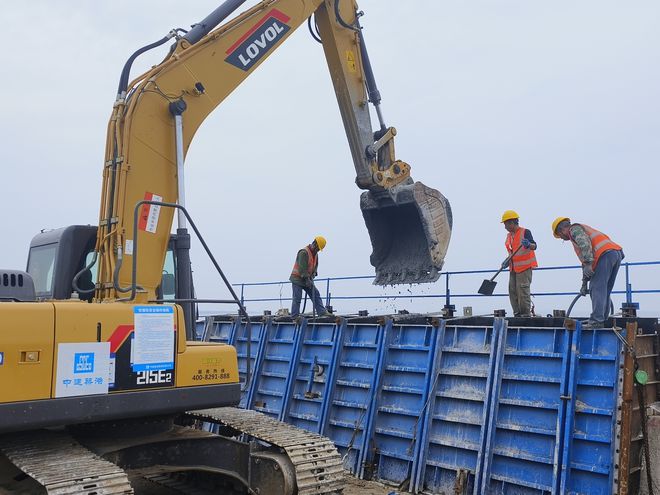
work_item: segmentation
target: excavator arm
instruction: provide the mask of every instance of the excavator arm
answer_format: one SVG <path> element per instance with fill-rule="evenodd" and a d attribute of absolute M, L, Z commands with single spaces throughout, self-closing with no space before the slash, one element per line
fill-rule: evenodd
<path fill-rule="evenodd" d="M 411 180 L 409 166 L 395 158 L 393 140 L 396 131 L 383 123 L 377 93 L 358 19 L 357 5 L 351 0 L 266 0 L 221 25 L 245 0 L 228 0 L 183 37 L 174 30 L 160 42 L 176 39 L 165 60 L 129 83 L 130 64 L 137 55 L 155 44 L 138 51 L 129 61 L 123 71 L 117 98 L 108 127 L 99 228 L 95 250 L 100 261 L 95 299 L 99 301 L 129 299 L 141 303 L 155 299 L 175 211 L 159 203 L 184 203 L 183 160 L 196 131 L 206 117 L 303 23 L 311 16 L 315 17 L 335 88 L 357 175 L 356 184 L 367 191 L 361 196 L 361 206 L 373 246 L 371 261 L 377 272 L 377 284 L 436 280 L 442 264 L 451 229 L 451 214 L 447 201 L 436 191 Z M 371 126 L 368 101 L 375 104 L 381 125 L 375 136 Z M 140 260 L 134 264 L 133 256 L 139 242 Z M 179 227 L 185 229 L 185 217 L 179 212 Z M 137 226 L 133 216 L 136 205 L 144 200 L 137 211 Z"/>
<path fill-rule="evenodd" d="M 430 282 L 437 280 L 447 251 L 452 229 L 452 215 L 449 203 L 440 192 L 412 179 L 409 165 L 396 158 L 394 146 L 395 128 L 386 126 L 380 104 L 381 100 L 369 58 L 356 4 L 352 2 L 335 1 L 329 1 L 317 11 L 315 17 L 319 30 L 357 174 L 356 185 L 365 190 L 360 199 L 360 205 L 372 244 L 371 263 L 376 269 L 375 285 Z M 373 133 L 367 101 L 375 107 L 380 129 Z"/>

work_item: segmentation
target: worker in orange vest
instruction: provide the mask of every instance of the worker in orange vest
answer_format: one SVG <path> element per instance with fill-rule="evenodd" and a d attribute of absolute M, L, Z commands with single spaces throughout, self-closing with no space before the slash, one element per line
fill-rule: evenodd
<path fill-rule="evenodd" d="M 610 298 L 619 268 L 624 256 L 621 246 L 612 241 L 607 235 L 585 224 L 574 223 L 567 217 L 557 217 L 552 224 L 552 231 L 555 238 L 571 241 L 575 251 L 582 265 L 583 276 L 582 295 L 587 295 L 587 282 L 591 283 L 589 289 L 592 302 L 592 312 L 589 320 L 584 324 L 593 328 L 602 328 L 610 312 Z"/>
<path fill-rule="evenodd" d="M 510 257 L 502 265 L 503 269 L 509 268 L 510 275 L 509 282 L 509 294 L 514 316 L 519 317 L 531 317 L 531 292 L 532 270 L 538 266 L 535 255 L 537 245 L 533 238 L 531 231 L 519 225 L 519 216 L 514 210 L 508 210 L 503 213 L 501 222 L 508 233 L 505 240 L 505 246 Z"/>
<path fill-rule="evenodd" d="M 300 306 L 303 290 L 307 293 L 314 306 L 314 310 L 318 316 L 325 316 L 330 314 L 327 310 L 323 303 L 318 290 L 313 283 L 313 279 L 316 277 L 318 269 L 318 254 L 326 245 L 326 239 L 322 236 L 316 236 L 311 244 L 298 251 L 290 278 L 292 285 L 292 299 L 291 316 L 297 316 L 300 312 Z"/>

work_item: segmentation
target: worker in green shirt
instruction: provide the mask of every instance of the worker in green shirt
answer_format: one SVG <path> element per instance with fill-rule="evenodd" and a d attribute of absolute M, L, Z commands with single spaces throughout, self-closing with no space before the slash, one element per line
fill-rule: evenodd
<path fill-rule="evenodd" d="M 624 257 L 622 247 L 613 241 L 604 233 L 583 223 L 572 223 L 569 217 L 557 217 L 552 224 L 552 231 L 555 238 L 572 241 L 575 252 L 582 265 L 583 277 L 583 283 L 580 293 L 584 296 L 589 292 L 592 302 L 592 312 L 590 318 L 582 327 L 603 328 L 610 313 L 610 299 L 620 265 Z M 589 289 L 586 288 L 589 282 Z"/>
<path fill-rule="evenodd" d="M 318 266 L 318 252 L 324 249 L 326 245 L 326 239 L 321 236 L 316 236 L 311 244 L 298 251 L 290 278 L 292 285 L 292 299 L 291 316 L 296 316 L 300 314 L 300 305 L 302 297 L 302 291 L 305 291 L 313 303 L 315 312 L 319 316 L 325 316 L 330 314 L 325 307 L 318 291 L 313 283 L 313 279 L 317 276 Z"/>

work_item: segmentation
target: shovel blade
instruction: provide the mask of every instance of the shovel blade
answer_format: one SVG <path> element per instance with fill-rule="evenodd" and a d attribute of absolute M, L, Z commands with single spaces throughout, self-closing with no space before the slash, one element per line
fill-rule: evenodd
<path fill-rule="evenodd" d="M 489 296 L 492 295 L 497 284 L 498 283 L 493 280 L 488 280 L 484 279 L 481 285 L 481 286 L 478 291 L 479 294 L 485 295 Z"/>
<path fill-rule="evenodd" d="M 438 191 L 417 182 L 396 187 L 395 194 L 384 194 L 378 197 L 372 192 L 366 192 L 361 195 L 360 206 L 371 241 L 373 250 L 370 260 L 376 271 L 375 285 L 388 285 L 433 282 L 439 278 L 451 236 L 452 216 L 450 205 L 446 198 Z"/>

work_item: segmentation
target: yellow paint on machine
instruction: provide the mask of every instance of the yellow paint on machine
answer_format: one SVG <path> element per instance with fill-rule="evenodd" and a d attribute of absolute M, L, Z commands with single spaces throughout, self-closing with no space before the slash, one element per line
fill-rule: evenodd
<path fill-rule="evenodd" d="M 74 301 L 63 301 L 51 303 L 14 303 L 10 302 L 2 303 L 3 317 L 0 321 L 0 332 L 3 336 L 2 347 L 3 359 L 0 368 L 0 403 L 48 399 L 54 397 L 57 365 L 57 346 L 61 343 L 82 343 L 89 342 L 106 341 L 120 325 L 134 325 L 133 305 L 120 303 L 96 304 Z M 229 383 L 239 382 L 236 351 L 232 346 L 212 343 L 185 342 L 185 332 L 180 330 L 177 334 L 177 352 L 175 356 L 176 386 L 181 387 Z M 175 306 L 175 319 L 178 328 L 184 329 L 181 307 Z"/>
<path fill-rule="evenodd" d="M 239 379 L 236 349 L 232 346 L 217 343 L 201 342 L 189 342 L 185 354 L 178 355 L 178 362 L 176 370 L 176 387 L 182 387 L 229 383 L 237 383 Z"/>
<path fill-rule="evenodd" d="M 350 50 L 346 50 L 346 59 L 347 65 L 349 72 L 353 73 L 357 72 L 356 58 L 354 52 Z"/>
<path fill-rule="evenodd" d="M 3 362 L 0 368 L 0 403 L 32 400 L 47 399 L 51 397 L 51 377 L 53 366 L 53 339 L 55 312 L 53 304 L 19 302 L 2 302 L 3 313 L 0 322 L 0 332 L 2 339 Z"/>

